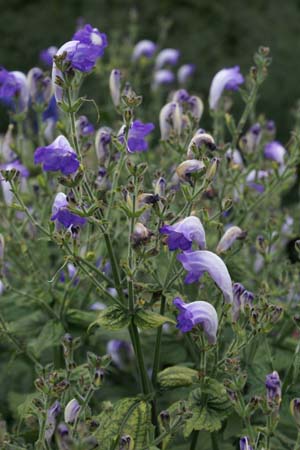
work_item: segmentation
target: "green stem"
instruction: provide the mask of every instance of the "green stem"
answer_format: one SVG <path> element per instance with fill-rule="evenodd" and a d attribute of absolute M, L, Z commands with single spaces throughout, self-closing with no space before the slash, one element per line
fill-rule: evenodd
<path fill-rule="evenodd" d="M 91 384 L 82 404 L 81 405 L 75 420 L 73 429 L 74 435 L 76 432 L 77 428 L 80 418 L 82 414 L 85 410 L 93 395 L 95 391 L 92 385 Z"/>
<path fill-rule="evenodd" d="M 297 440 L 296 439 L 294 450 L 300 450 L 300 429 L 298 429 Z"/>
<path fill-rule="evenodd" d="M 190 448 L 190 450 L 196 450 L 197 448 L 197 444 L 199 435 L 199 431 L 198 430 L 194 430 L 192 433 L 192 438 Z"/>
<path fill-rule="evenodd" d="M 156 337 L 155 348 L 153 365 L 152 376 L 152 383 L 155 389 L 157 382 L 157 375 L 159 370 L 161 347 L 161 343 L 162 333 L 163 327 L 162 326 L 158 328 Z M 161 298 L 160 315 L 164 315 L 166 303 L 166 298 L 163 294 Z"/>
<path fill-rule="evenodd" d="M 144 395 L 149 395 L 151 392 L 150 384 L 148 376 L 145 365 L 144 358 L 141 346 L 139 334 L 136 326 L 132 320 L 130 327 L 130 334 L 135 351 L 138 365 L 142 388 L 142 391 Z"/>
<path fill-rule="evenodd" d="M 243 130 L 249 116 L 250 115 L 255 103 L 258 90 L 258 84 L 255 82 L 253 85 L 251 90 L 249 96 L 245 109 L 241 117 L 234 134 L 233 137 L 232 144 L 232 148 L 235 149 L 237 145 L 237 143 L 239 136 Z"/>

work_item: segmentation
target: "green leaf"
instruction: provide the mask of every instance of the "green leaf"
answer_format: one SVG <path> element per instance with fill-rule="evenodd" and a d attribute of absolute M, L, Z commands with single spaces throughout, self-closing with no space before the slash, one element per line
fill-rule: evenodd
<path fill-rule="evenodd" d="M 74 309 L 69 309 L 67 315 L 67 320 L 69 324 L 86 327 L 90 325 L 94 321 L 95 317 L 95 312 L 85 311 Z"/>
<path fill-rule="evenodd" d="M 199 375 L 198 371 L 185 367 L 178 366 L 174 366 L 165 369 L 158 374 L 158 381 L 159 385 L 163 388 L 170 388 L 182 386 L 188 386 L 198 382 L 199 380 Z"/>
<path fill-rule="evenodd" d="M 136 313 L 136 314 L 134 318 L 134 321 L 137 327 L 144 329 L 156 328 L 163 325 L 165 323 L 171 323 L 176 324 L 176 322 L 168 317 L 164 316 L 161 315 L 152 311 L 146 310 L 141 310 Z"/>
<path fill-rule="evenodd" d="M 33 340 L 29 343 L 28 348 L 33 352 L 36 357 L 40 357 L 40 356 L 44 350 L 50 347 L 57 346 L 61 346 L 61 339 L 64 333 L 64 329 L 61 323 L 54 320 L 50 320 L 45 324 L 37 338 Z"/>
<path fill-rule="evenodd" d="M 101 443 L 101 450 L 109 450 L 115 447 L 122 435 L 130 435 L 134 443 L 132 450 L 141 450 L 148 442 L 148 430 L 151 426 L 151 413 L 150 406 L 148 403 L 137 398 L 124 398 L 116 403 L 113 408 L 102 412 L 98 417 L 100 424 L 100 428 L 95 432 L 96 437 Z"/>
<path fill-rule="evenodd" d="M 216 380 L 206 377 L 201 388 L 198 388 L 192 391 L 189 396 L 188 407 L 192 413 L 192 417 L 188 419 L 184 427 L 184 436 L 188 437 L 193 430 L 205 430 L 211 432 L 219 430 L 222 425 L 222 420 L 229 416 L 232 410 L 231 404 L 229 400 L 224 386 Z"/>
<path fill-rule="evenodd" d="M 88 330 L 90 330 L 93 326 L 97 325 L 104 328 L 108 330 L 118 330 L 128 326 L 130 319 L 125 310 L 124 310 L 117 306 L 111 306 L 100 312 L 97 319 L 89 326 Z"/>

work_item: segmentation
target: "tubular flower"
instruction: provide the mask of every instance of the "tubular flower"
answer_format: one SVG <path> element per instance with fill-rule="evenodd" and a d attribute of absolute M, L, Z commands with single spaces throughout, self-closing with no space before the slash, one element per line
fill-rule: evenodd
<path fill-rule="evenodd" d="M 218 108 L 218 104 L 224 89 L 231 90 L 237 90 L 240 84 L 244 83 L 244 79 L 240 72 L 239 66 L 235 66 L 231 68 L 225 68 L 219 71 L 214 77 L 211 84 L 210 88 L 209 99 L 209 103 L 210 109 L 214 110 Z"/>
<path fill-rule="evenodd" d="M 53 143 L 47 146 L 37 148 L 34 154 L 34 164 L 43 164 L 43 171 L 59 171 L 65 175 L 69 175 L 77 171 L 80 164 L 78 160 L 75 152 L 68 141 L 62 134 L 55 139 Z"/>
<path fill-rule="evenodd" d="M 168 235 L 167 242 L 168 246 L 171 251 L 179 249 L 186 251 L 191 249 L 194 241 L 202 250 L 206 247 L 205 231 L 201 222 L 197 217 L 193 216 L 189 216 L 173 225 L 166 225 L 160 228 L 160 233 Z"/>
<path fill-rule="evenodd" d="M 58 48 L 55 46 L 51 46 L 46 49 L 42 50 L 40 53 L 40 60 L 47 66 L 52 66 L 53 61 L 53 57 L 57 52 Z"/>
<path fill-rule="evenodd" d="M 17 71 L 13 71 L 9 72 L 2 67 L 0 70 L 0 99 L 6 104 L 16 110 L 16 112 L 22 112 L 26 110 L 28 106 L 29 98 L 29 92 L 27 79 L 24 73 Z"/>
<path fill-rule="evenodd" d="M 176 169 L 176 173 L 178 177 L 181 181 L 186 181 L 190 183 L 191 185 L 191 174 L 202 170 L 205 169 L 205 164 L 201 161 L 193 159 L 189 159 L 189 160 L 182 162 Z"/>
<path fill-rule="evenodd" d="M 28 72 L 27 77 L 29 92 L 30 98 L 32 103 L 45 104 L 47 105 L 50 101 L 52 94 L 52 86 L 51 77 L 45 76 L 43 72 L 40 68 L 34 67 Z"/>
<path fill-rule="evenodd" d="M 52 212 L 51 221 L 57 221 L 66 228 L 68 228 L 71 226 L 82 226 L 86 223 L 86 219 L 82 217 L 77 215 L 69 210 L 67 196 L 61 192 L 56 195 L 52 208 Z"/>
<path fill-rule="evenodd" d="M 177 64 L 180 54 L 179 50 L 171 48 L 167 48 L 162 50 L 158 53 L 158 54 L 156 58 L 155 67 L 156 70 L 161 69 L 163 66 L 167 65 L 171 65 L 173 66 Z"/>
<path fill-rule="evenodd" d="M 214 140 L 212 136 L 204 131 L 205 130 L 199 129 L 195 134 L 191 140 L 188 147 L 187 154 L 188 159 L 194 159 L 195 157 L 195 152 L 201 148 L 202 146 L 206 147 L 210 150 L 212 151 L 216 149 L 216 145 Z"/>
<path fill-rule="evenodd" d="M 163 107 L 160 112 L 159 119 L 161 135 L 161 140 L 165 140 L 169 139 L 171 135 L 174 130 L 174 120 L 175 112 L 177 107 L 177 103 L 175 102 L 170 102 L 163 106 Z"/>
<path fill-rule="evenodd" d="M 177 256 L 177 258 L 182 264 L 184 268 L 188 273 L 185 279 L 185 283 L 189 284 L 198 281 L 206 271 L 208 273 L 223 293 L 226 303 L 233 303 L 233 294 L 231 277 L 225 264 L 220 257 L 210 251 L 200 250 L 201 251 L 185 252 Z"/>
<path fill-rule="evenodd" d="M 148 143 L 145 138 L 149 134 L 152 132 L 155 127 L 153 123 L 143 123 L 139 120 L 136 120 L 131 123 L 128 133 L 127 142 L 127 150 L 131 153 L 147 151 L 148 147 Z M 119 133 L 119 140 L 124 143 L 124 137 L 125 127 L 122 127 Z"/>
<path fill-rule="evenodd" d="M 188 332 L 198 325 L 201 325 L 206 336 L 210 344 L 216 344 L 216 337 L 218 326 L 218 318 L 217 313 L 215 309 L 210 303 L 203 301 L 197 301 L 186 304 L 179 296 L 173 300 L 173 303 L 180 312 L 177 318 L 177 327 L 184 333 Z"/>
<path fill-rule="evenodd" d="M 162 85 L 166 85 L 170 84 L 174 82 L 175 78 L 174 74 L 169 70 L 165 69 L 161 69 L 154 72 L 153 79 L 152 88 L 155 89 Z"/>
<path fill-rule="evenodd" d="M 226 231 L 220 240 L 216 249 L 216 252 L 219 254 L 227 251 L 233 244 L 237 239 L 243 239 L 246 237 L 247 233 L 237 226 L 230 226 Z"/>
<path fill-rule="evenodd" d="M 64 419 L 66 423 L 71 423 L 72 425 L 76 419 L 80 409 L 80 406 L 77 400 L 75 398 L 71 400 L 70 400 L 68 404 L 66 406 L 64 412 Z"/>
<path fill-rule="evenodd" d="M 177 77 L 179 84 L 183 85 L 186 84 L 189 79 L 194 73 L 196 69 L 196 66 L 193 64 L 184 64 L 179 68 L 177 73 Z"/>
<path fill-rule="evenodd" d="M 272 142 L 267 143 L 264 148 L 264 154 L 265 158 L 275 161 L 280 164 L 284 164 L 284 158 L 286 153 L 286 149 L 282 146 L 280 142 L 276 141 L 272 141 Z"/>
<path fill-rule="evenodd" d="M 132 55 L 132 61 L 134 62 L 138 60 L 142 57 L 151 58 L 154 54 L 156 50 L 157 47 L 155 43 L 150 40 L 140 40 L 134 47 Z"/>
<path fill-rule="evenodd" d="M 47 414 L 46 425 L 45 438 L 48 444 L 49 444 L 54 433 L 56 424 L 56 420 L 57 416 L 61 413 L 61 404 L 57 401 L 55 401 L 53 405 L 48 409 Z"/>
<path fill-rule="evenodd" d="M 252 169 L 254 170 L 250 171 L 246 178 L 246 185 L 260 193 L 263 193 L 265 188 L 263 184 L 260 183 L 260 180 L 263 180 L 268 177 L 269 174 L 268 171 L 262 170 L 258 170 Z"/>
<path fill-rule="evenodd" d="M 122 340 L 113 339 L 108 342 L 106 352 L 111 356 L 112 360 L 117 367 L 122 370 L 128 369 L 134 357 L 134 354 L 132 346 L 128 341 Z"/>
<path fill-rule="evenodd" d="M 21 178 L 21 190 L 25 190 L 27 181 L 26 182 L 26 178 L 30 175 L 28 169 L 17 160 L 6 163 L 0 165 L 0 170 L 2 171 L 6 171 L 10 172 L 10 171 L 14 170 L 18 172 Z M 13 195 L 9 181 L 6 181 L 3 177 L 1 173 L 0 175 L 0 180 L 2 188 L 4 200 L 7 205 L 11 205 L 13 201 Z"/>

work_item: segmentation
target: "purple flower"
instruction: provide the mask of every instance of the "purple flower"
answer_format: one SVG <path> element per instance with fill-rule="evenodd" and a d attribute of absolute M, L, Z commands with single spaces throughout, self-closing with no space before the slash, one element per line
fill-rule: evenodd
<path fill-rule="evenodd" d="M 179 328 L 181 332 L 185 333 L 191 331 L 196 325 L 201 325 L 206 336 L 210 344 L 216 344 L 216 337 L 218 326 L 218 318 L 217 313 L 215 309 L 210 303 L 203 301 L 197 301 L 186 304 L 179 296 L 173 300 L 173 303 L 180 312 L 177 318 L 177 328 Z"/>
<path fill-rule="evenodd" d="M 155 126 L 151 123 L 145 123 L 145 124 L 138 120 L 134 120 L 130 126 L 128 133 L 127 144 L 127 148 L 130 153 L 147 151 L 148 147 L 148 143 L 145 138 L 149 134 L 154 130 Z M 121 142 L 124 138 L 124 130 L 122 130 L 120 138 Z"/>
<path fill-rule="evenodd" d="M 253 447 L 249 444 L 249 440 L 247 436 L 241 438 L 239 443 L 240 447 L 240 450 L 253 450 Z"/>
<path fill-rule="evenodd" d="M 205 169 L 205 164 L 201 161 L 194 159 L 188 159 L 190 160 L 183 161 L 176 169 L 176 173 L 178 177 L 181 181 L 185 181 L 191 184 L 192 184 L 191 175 L 204 169 Z"/>
<path fill-rule="evenodd" d="M 286 153 L 286 152 L 285 148 L 281 145 L 281 143 L 277 141 L 272 141 L 268 143 L 267 143 L 264 148 L 264 154 L 265 158 L 275 161 L 282 165 L 283 163 L 284 165 L 284 157 Z"/>
<path fill-rule="evenodd" d="M 27 76 L 29 92 L 30 98 L 33 103 L 48 104 L 51 98 L 52 94 L 52 82 L 50 77 L 44 75 L 43 71 L 39 68 L 35 67 L 28 72 Z"/>
<path fill-rule="evenodd" d="M 276 125 L 274 121 L 272 120 L 268 120 L 266 123 L 266 130 L 271 134 L 275 134 L 276 132 Z"/>
<path fill-rule="evenodd" d="M 155 67 L 156 70 L 161 69 L 163 66 L 167 65 L 171 65 L 173 66 L 177 64 L 180 54 L 179 50 L 171 48 L 167 48 L 162 50 L 158 53 L 158 54 L 156 58 Z"/>
<path fill-rule="evenodd" d="M 154 72 L 152 85 L 153 89 L 157 89 L 158 87 L 162 85 L 166 85 L 170 84 L 174 82 L 175 78 L 174 74 L 169 70 L 165 69 L 161 69 Z"/>
<path fill-rule="evenodd" d="M 238 319 L 240 311 L 244 312 L 245 308 L 245 305 L 249 305 L 251 307 L 253 303 L 254 298 L 254 294 L 251 292 L 246 290 L 242 284 L 240 283 L 234 283 L 233 286 L 233 320 L 235 321 Z"/>
<path fill-rule="evenodd" d="M 0 147 L 1 157 L 4 161 L 9 162 L 16 159 L 17 157 L 16 153 L 12 150 L 12 146 L 14 142 L 13 133 L 14 125 L 10 124 L 4 136 Z"/>
<path fill-rule="evenodd" d="M 193 75 L 196 69 L 196 68 L 195 64 L 186 64 L 184 65 L 183 65 L 179 68 L 177 73 L 177 77 L 179 84 L 183 85 L 187 83 L 188 79 Z"/>
<path fill-rule="evenodd" d="M 154 54 L 156 50 L 157 47 L 155 43 L 149 40 L 140 40 L 134 47 L 132 55 L 132 61 L 135 61 L 134 62 L 138 60 L 142 57 L 151 58 Z"/>
<path fill-rule="evenodd" d="M 268 402 L 274 403 L 280 403 L 281 399 L 281 383 L 279 375 L 276 370 L 266 376 L 265 384 L 267 392 L 267 398 Z"/>
<path fill-rule="evenodd" d="M 263 193 L 265 188 L 263 184 L 262 184 L 257 181 L 263 180 L 268 177 L 269 173 L 266 171 L 262 170 L 258 170 L 252 169 L 254 170 L 250 171 L 246 178 L 246 183 L 250 188 L 254 189 L 260 193 Z"/>
<path fill-rule="evenodd" d="M 64 419 L 66 423 L 74 423 L 80 410 L 80 406 L 77 400 L 75 398 L 71 400 L 70 400 L 68 404 L 66 406 L 64 412 Z"/>
<path fill-rule="evenodd" d="M 112 132 L 111 128 L 107 127 L 102 127 L 96 132 L 95 139 L 95 145 L 96 153 L 98 160 L 100 164 L 104 164 L 107 159 L 109 155 L 109 146 L 111 142 L 111 136 Z"/>
<path fill-rule="evenodd" d="M 175 91 L 172 96 L 172 100 L 173 102 L 184 103 L 188 103 L 190 96 L 186 89 L 180 89 L 176 91 Z"/>
<path fill-rule="evenodd" d="M 86 222 L 85 218 L 77 215 L 69 210 L 67 197 L 64 193 L 60 192 L 56 196 L 53 204 L 52 211 L 51 221 L 58 221 L 62 225 L 67 228 L 71 226 L 83 226 Z"/>
<path fill-rule="evenodd" d="M 244 83 L 244 79 L 240 72 L 239 66 L 235 66 L 231 68 L 226 68 L 219 71 L 214 77 L 211 84 L 209 96 L 209 107 L 213 110 L 217 109 L 219 101 L 224 89 L 231 90 L 237 90 L 240 84 Z"/>
<path fill-rule="evenodd" d="M 192 249 L 192 243 L 194 242 L 202 249 L 206 247 L 205 232 L 203 226 L 201 222 L 197 217 L 193 216 L 189 216 L 173 225 L 166 225 L 160 228 L 160 233 L 168 235 L 167 242 L 170 251 L 180 249 L 184 251 Z"/>
<path fill-rule="evenodd" d="M 55 430 L 57 416 L 61 413 L 61 404 L 57 401 L 55 401 L 53 405 L 48 409 L 47 414 L 46 425 L 45 438 L 48 444 L 48 446 L 50 442 Z"/>
<path fill-rule="evenodd" d="M 42 50 L 40 53 L 40 60 L 47 66 L 52 66 L 53 61 L 53 57 L 57 52 L 58 48 L 54 46 L 51 46 L 46 49 Z"/>
<path fill-rule="evenodd" d="M 195 157 L 195 152 L 201 148 L 202 146 L 207 148 L 212 151 L 216 150 L 216 145 L 214 140 L 212 136 L 201 129 L 199 129 L 192 138 L 188 146 L 187 155 L 188 159 L 194 159 Z"/>
<path fill-rule="evenodd" d="M 108 342 L 106 352 L 111 355 L 112 360 L 119 369 L 123 370 L 128 369 L 133 359 L 134 355 L 133 349 L 131 344 L 125 340 L 121 340 L 113 339 Z"/>
<path fill-rule="evenodd" d="M 177 256 L 177 258 L 182 264 L 184 268 L 188 273 L 185 279 L 185 283 L 189 284 L 199 280 L 206 271 L 222 291 L 226 302 L 231 303 L 233 302 L 232 282 L 230 275 L 226 266 L 220 257 L 210 251 L 200 250 L 201 251 L 185 252 Z"/>
<path fill-rule="evenodd" d="M 191 96 L 189 99 L 188 104 L 189 102 L 189 110 L 192 116 L 195 120 L 199 121 L 202 116 L 204 108 L 204 107 L 203 103 L 200 97 L 196 96 Z"/>
<path fill-rule="evenodd" d="M 93 125 L 88 119 L 86 116 L 82 115 L 81 117 L 80 115 L 76 121 L 76 126 L 77 132 L 79 136 L 84 137 L 89 136 L 93 134 L 95 130 Z"/>
<path fill-rule="evenodd" d="M 34 154 L 34 164 L 43 164 L 43 171 L 61 171 L 61 173 L 65 175 L 69 175 L 77 171 L 80 164 L 78 160 L 75 152 L 68 141 L 62 134 L 55 139 L 53 143 L 47 146 L 37 148 Z"/>
<path fill-rule="evenodd" d="M 234 168 L 236 166 L 242 168 L 244 167 L 244 162 L 240 152 L 236 149 L 232 150 L 234 149 L 229 148 L 226 152 L 225 154 L 227 159 L 231 164 Z"/>
<path fill-rule="evenodd" d="M 0 70 L 0 99 L 9 106 L 11 106 L 16 109 L 17 112 L 22 112 L 27 109 L 29 98 L 29 92 L 27 79 L 24 73 L 19 71 L 15 71 L 9 72 L 2 67 Z"/>
<path fill-rule="evenodd" d="M 78 284 L 79 280 L 79 278 L 75 275 L 77 275 L 78 269 L 72 263 L 68 263 L 67 266 L 67 272 L 69 280 L 74 282 L 72 283 L 75 287 Z M 65 272 L 63 271 L 60 272 L 59 280 L 63 283 L 67 280 L 66 279 Z"/>
<path fill-rule="evenodd" d="M 72 40 L 78 41 L 83 44 L 86 44 L 90 49 L 94 51 L 97 57 L 103 56 L 104 50 L 108 45 L 107 38 L 106 34 L 100 32 L 97 28 L 93 28 L 90 24 L 86 24 L 83 28 L 80 29 L 73 35 Z"/>
<path fill-rule="evenodd" d="M 161 139 L 163 140 L 167 140 L 170 136 L 172 132 L 174 129 L 174 119 L 177 103 L 175 102 L 170 102 L 163 106 L 163 107 L 160 112 L 159 118 L 161 135 Z"/>
<path fill-rule="evenodd" d="M 113 69 L 111 72 L 109 80 L 109 85 L 111 97 L 113 101 L 114 106 L 117 107 L 120 103 L 120 98 L 121 78 L 121 71 L 117 69 Z"/>

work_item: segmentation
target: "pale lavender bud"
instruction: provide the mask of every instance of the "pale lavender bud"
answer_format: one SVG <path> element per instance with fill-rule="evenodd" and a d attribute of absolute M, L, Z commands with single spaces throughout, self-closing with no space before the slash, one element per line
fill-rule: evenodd
<path fill-rule="evenodd" d="M 267 397 L 268 403 L 272 404 L 275 403 L 278 407 L 281 401 L 281 383 L 278 372 L 277 371 L 273 371 L 272 373 L 267 375 L 266 378 L 265 384 L 267 393 Z"/>
<path fill-rule="evenodd" d="M 17 104 L 17 112 L 23 112 L 27 110 L 29 101 L 29 91 L 27 78 L 25 74 L 19 71 L 13 71 L 9 73 L 14 76 L 14 77 L 18 85 Z"/>
<path fill-rule="evenodd" d="M 186 304 L 179 296 L 173 300 L 173 303 L 180 312 L 177 318 L 177 327 L 184 333 L 188 332 L 198 325 L 201 325 L 209 343 L 214 345 L 216 342 L 216 338 L 218 326 L 218 318 L 217 313 L 215 309 L 210 303 L 203 301 L 197 301 Z"/>
<path fill-rule="evenodd" d="M 68 404 L 66 406 L 64 412 L 64 419 L 66 423 L 74 423 L 80 410 L 80 406 L 77 400 L 75 398 L 71 400 L 70 400 Z"/>
<path fill-rule="evenodd" d="M 105 309 L 106 308 L 108 307 L 103 303 L 101 302 L 96 302 L 92 304 L 89 308 L 90 310 L 95 311 L 101 311 Z"/>
<path fill-rule="evenodd" d="M 30 98 L 33 103 L 42 104 L 48 104 L 52 96 L 52 82 L 50 77 L 44 75 L 43 71 L 39 68 L 35 67 L 28 72 L 27 77 L 29 92 Z"/>
<path fill-rule="evenodd" d="M 57 67 L 54 61 L 53 60 L 52 73 L 52 82 L 54 89 L 54 93 L 56 100 L 59 104 L 63 99 L 63 91 L 62 87 L 58 84 L 57 83 L 58 79 L 63 80 L 63 75 L 61 71 Z M 59 48 L 56 54 L 56 56 L 61 56 L 64 54 L 68 55 L 69 54 L 75 54 L 77 49 L 77 46 L 81 43 L 77 40 L 73 40 L 67 42 Z"/>
<path fill-rule="evenodd" d="M 159 86 L 164 85 L 168 85 L 174 82 L 175 78 L 174 74 L 169 70 L 165 69 L 161 69 L 154 72 L 153 78 L 152 87 L 154 90 L 158 88 Z"/>
<path fill-rule="evenodd" d="M 12 150 L 11 146 L 12 146 L 14 140 L 13 137 L 13 132 L 14 126 L 13 124 L 9 124 L 8 128 L 4 137 L 1 143 L 1 154 L 5 162 L 9 162 L 17 158 L 17 157 L 16 153 Z"/>
<path fill-rule="evenodd" d="M 110 75 L 109 82 L 109 87 L 112 100 L 115 107 L 118 107 L 120 103 L 120 99 L 121 79 L 121 71 L 117 69 L 113 69 Z"/>
<path fill-rule="evenodd" d="M 135 46 L 133 50 L 132 57 L 132 61 L 134 62 L 138 60 L 142 57 L 151 58 L 154 54 L 156 50 L 157 47 L 155 43 L 149 40 L 140 40 Z"/>
<path fill-rule="evenodd" d="M 300 398 L 294 398 L 290 403 L 290 410 L 293 417 L 299 429 L 300 425 Z"/>
<path fill-rule="evenodd" d="M 190 96 L 188 92 L 184 89 L 179 89 L 172 94 L 171 99 L 173 102 L 177 102 L 181 104 L 184 103 L 188 103 L 190 98 Z"/>
<path fill-rule="evenodd" d="M 0 296 L 3 295 L 4 291 L 5 291 L 5 287 L 3 282 L 4 281 L 0 280 Z"/>
<path fill-rule="evenodd" d="M 47 413 L 46 426 L 45 435 L 45 439 L 49 445 L 55 430 L 57 416 L 61 413 L 61 406 L 59 402 L 55 401 L 53 405 L 48 409 Z"/>
<path fill-rule="evenodd" d="M 94 127 L 93 125 L 85 115 L 82 115 L 78 117 L 75 124 L 76 126 L 77 135 L 82 138 L 84 137 L 93 135 L 94 131 Z"/>
<path fill-rule="evenodd" d="M 221 253 L 226 252 L 233 244 L 237 239 L 243 239 L 246 237 L 247 233 L 237 226 L 232 226 L 227 229 L 222 237 L 219 242 L 216 249 L 216 253 L 220 254 Z"/>
<path fill-rule="evenodd" d="M 214 77 L 211 84 L 209 96 L 209 103 L 210 109 L 214 110 L 218 108 L 219 101 L 224 90 L 224 89 L 233 90 L 237 90 L 240 84 L 244 83 L 244 77 L 240 74 L 240 70 L 239 66 L 235 66 L 231 68 L 226 68 L 219 71 Z"/>
<path fill-rule="evenodd" d="M 164 197 L 165 196 L 166 188 L 166 183 L 167 185 L 165 178 L 161 177 L 155 182 L 154 187 L 154 193 L 160 197 Z"/>
<path fill-rule="evenodd" d="M 104 164 L 107 159 L 109 155 L 109 148 L 111 141 L 111 136 L 112 130 L 108 127 L 102 127 L 96 132 L 95 139 L 95 145 L 96 153 L 98 160 L 101 165 Z"/>
<path fill-rule="evenodd" d="M 275 135 L 276 131 L 276 125 L 274 121 L 273 120 L 269 120 L 267 121 L 265 126 L 268 133 L 272 135 Z"/>
<path fill-rule="evenodd" d="M 133 233 L 132 233 L 131 237 L 133 244 L 134 248 L 142 244 L 143 243 L 145 243 L 150 239 L 153 234 L 145 225 L 139 222 L 137 222 L 134 227 Z"/>
<path fill-rule="evenodd" d="M 2 234 L 0 234 L 0 266 L 1 264 L 2 263 L 4 258 L 5 242 L 4 238 Z"/>
<path fill-rule="evenodd" d="M 170 137 L 172 132 L 174 129 L 174 115 L 176 108 L 176 102 L 170 102 L 163 106 L 163 107 L 160 112 L 159 119 L 160 124 L 161 138 L 162 140 L 166 140 Z"/>
<path fill-rule="evenodd" d="M 234 283 L 233 286 L 233 314 L 232 312 L 233 319 L 235 322 L 238 318 L 241 310 L 243 313 L 245 310 L 245 306 L 247 305 L 251 307 L 253 303 L 254 298 L 254 294 L 251 292 L 246 290 L 242 284 L 240 283 Z"/>
<path fill-rule="evenodd" d="M 210 251 L 200 250 L 201 251 L 185 252 L 177 256 L 177 258 L 182 264 L 184 268 L 188 273 L 185 279 L 185 283 L 189 284 L 198 281 L 206 271 L 208 273 L 223 293 L 226 303 L 233 303 L 233 295 L 231 277 L 225 264 L 220 257 Z"/>
<path fill-rule="evenodd" d="M 284 164 L 284 158 L 286 153 L 286 149 L 282 146 L 280 142 L 276 141 L 272 141 L 272 142 L 267 143 L 264 148 L 264 154 L 265 158 L 275 161 L 280 164 Z"/>
<path fill-rule="evenodd" d="M 240 152 L 236 149 L 232 150 L 234 149 L 229 148 L 226 152 L 225 155 L 227 159 L 230 163 L 233 168 L 238 167 L 243 168 L 244 166 L 243 158 L 242 157 Z"/>
<path fill-rule="evenodd" d="M 204 105 L 200 97 L 196 96 L 191 96 L 189 100 L 189 110 L 193 118 L 198 122 L 199 122 L 203 114 L 204 109 Z"/>
<path fill-rule="evenodd" d="M 189 79 L 194 73 L 196 69 L 196 66 L 193 64 L 184 64 L 179 68 L 177 73 L 177 77 L 179 84 L 184 85 L 186 84 Z"/>
<path fill-rule="evenodd" d="M 182 106 L 178 103 L 176 103 L 176 106 L 174 111 L 173 122 L 174 130 L 177 136 L 180 136 L 183 127 L 182 110 Z"/>
<path fill-rule="evenodd" d="M 216 149 L 216 145 L 214 140 L 212 136 L 209 134 L 200 129 L 196 133 L 191 140 L 188 147 L 187 154 L 188 159 L 192 159 L 195 158 L 195 152 L 201 148 L 202 146 L 207 148 L 212 151 Z"/>
<path fill-rule="evenodd" d="M 263 184 L 260 183 L 261 180 L 263 180 L 269 176 L 269 175 L 268 171 L 262 170 L 258 170 L 252 169 L 254 170 L 250 171 L 246 178 L 246 183 L 250 188 L 254 189 L 260 193 L 263 193 L 265 188 Z"/>
<path fill-rule="evenodd" d="M 167 48 L 162 50 L 158 53 L 158 54 L 156 58 L 155 67 L 156 70 L 161 69 L 163 66 L 167 65 L 171 65 L 173 66 L 177 64 L 180 54 L 179 50 L 171 48 Z"/>
<path fill-rule="evenodd" d="M 55 135 L 56 124 L 56 120 L 50 117 L 51 118 L 47 118 L 44 122 L 45 126 L 44 132 L 44 136 L 47 142 L 50 143 L 53 141 L 54 141 Z"/>
<path fill-rule="evenodd" d="M 191 175 L 194 173 L 201 171 L 205 168 L 205 164 L 201 161 L 194 159 L 189 159 L 189 160 L 182 162 L 176 169 L 176 173 L 179 178 L 181 181 L 185 181 L 191 183 Z"/>

